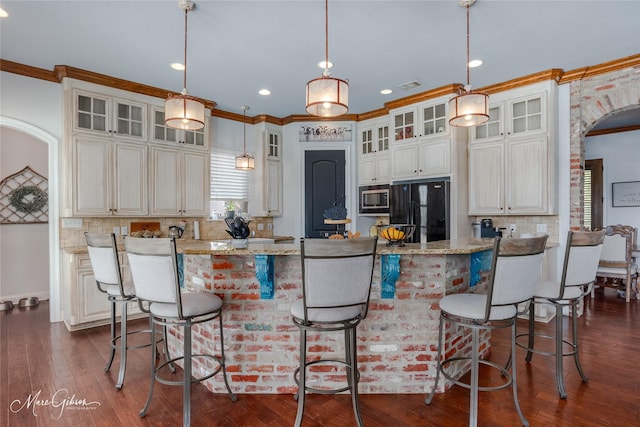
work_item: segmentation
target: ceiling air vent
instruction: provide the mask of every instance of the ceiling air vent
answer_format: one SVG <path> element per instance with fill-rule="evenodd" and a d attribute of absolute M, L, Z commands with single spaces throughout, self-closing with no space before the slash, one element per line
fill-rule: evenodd
<path fill-rule="evenodd" d="M 418 81 L 416 80 L 399 85 L 398 87 L 406 91 L 414 89 L 419 87 L 423 85 Z"/>

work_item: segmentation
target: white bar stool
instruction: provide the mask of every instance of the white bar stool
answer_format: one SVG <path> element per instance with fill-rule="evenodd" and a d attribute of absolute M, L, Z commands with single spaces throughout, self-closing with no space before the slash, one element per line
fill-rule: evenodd
<path fill-rule="evenodd" d="M 493 249 L 491 273 L 486 294 L 466 293 L 446 295 L 440 301 L 440 316 L 437 365 L 435 383 L 431 392 L 425 400 L 425 404 L 430 404 L 436 392 L 440 374 L 453 383 L 470 390 L 470 403 L 469 426 L 477 426 L 478 392 L 499 390 L 511 386 L 515 407 L 523 425 L 528 427 L 529 423 L 521 411 L 517 394 L 516 368 L 514 363 L 511 371 L 496 363 L 480 359 L 479 337 L 480 331 L 488 331 L 499 328 L 511 327 L 511 359 L 515 358 L 516 346 L 516 333 L 517 305 L 532 299 L 535 283 L 538 281 L 547 239 L 547 235 L 528 239 L 502 239 L 496 236 Z M 443 355 L 449 352 L 443 348 L 443 342 L 445 322 L 452 323 L 454 327 L 470 329 L 472 340 L 471 356 L 453 355 L 443 360 Z M 500 370 L 505 382 L 495 386 L 479 386 L 478 380 L 479 364 L 486 365 Z M 470 383 L 464 383 L 447 372 L 446 367 L 453 363 L 464 364 L 471 361 Z"/>
<path fill-rule="evenodd" d="M 322 239 L 301 239 L 302 280 L 302 297 L 291 305 L 292 322 L 300 329 L 300 365 L 294 373 L 294 380 L 298 385 L 298 390 L 295 396 L 298 402 L 295 426 L 301 426 L 304 410 L 306 392 L 325 394 L 332 394 L 347 391 L 351 392 L 352 404 L 357 425 L 363 425 L 360 413 L 358 394 L 359 371 L 357 365 L 357 353 L 356 328 L 367 315 L 377 243 L 377 237 L 338 240 Z M 308 332 L 316 333 L 344 331 L 345 359 L 336 358 L 307 361 L 306 352 Z M 309 386 L 306 381 L 307 368 L 320 364 L 339 364 L 346 368 L 346 386 L 335 389 L 328 389 Z"/>

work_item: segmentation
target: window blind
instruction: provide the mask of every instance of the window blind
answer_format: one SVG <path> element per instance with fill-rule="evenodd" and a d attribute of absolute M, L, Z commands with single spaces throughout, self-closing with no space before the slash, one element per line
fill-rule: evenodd
<path fill-rule="evenodd" d="M 249 196 L 248 192 L 249 172 L 235 169 L 235 152 L 219 150 L 212 150 L 211 157 L 210 196 L 212 200 L 219 200 L 226 201 L 230 200 L 239 201 L 247 201 Z"/>
<path fill-rule="evenodd" d="M 584 209 L 583 213 L 584 221 L 584 226 L 587 231 L 592 229 L 592 182 L 591 170 L 587 169 L 584 172 L 584 184 L 583 188 L 584 196 Z"/>

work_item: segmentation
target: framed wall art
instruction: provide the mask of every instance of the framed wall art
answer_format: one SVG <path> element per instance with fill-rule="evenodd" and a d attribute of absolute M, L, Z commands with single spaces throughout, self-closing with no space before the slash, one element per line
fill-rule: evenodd
<path fill-rule="evenodd" d="M 315 125 L 301 125 L 299 129 L 299 142 L 313 142 L 317 141 L 338 142 L 347 142 L 352 140 L 352 129 L 351 124 L 346 125 L 344 124 L 332 125 L 319 124 Z"/>
<path fill-rule="evenodd" d="M 627 182 L 616 182 L 612 183 L 612 207 L 640 207 L 640 181 L 629 181 Z"/>

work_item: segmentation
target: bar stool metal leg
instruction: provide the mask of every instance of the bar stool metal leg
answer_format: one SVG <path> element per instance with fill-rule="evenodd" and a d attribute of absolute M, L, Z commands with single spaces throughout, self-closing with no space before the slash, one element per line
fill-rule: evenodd
<path fill-rule="evenodd" d="M 121 301 L 121 328 L 120 337 L 121 343 L 120 360 L 120 367 L 118 376 L 118 380 L 116 385 L 116 389 L 120 390 L 123 386 L 126 368 L 127 354 L 127 301 Z"/>
<path fill-rule="evenodd" d="M 116 303 L 113 298 L 109 298 L 110 302 L 110 309 L 111 313 L 110 324 L 110 341 L 111 353 L 108 361 L 106 366 L 104 370 L 105 372 L 109 372 L 113 362 L 115 356 L 116 348 L 115 341 L 116 343 Z"/>
<path fill-rule="evenodd" d="M 300 361 L 298 371 L 298 390 L 294 397 L 298 402 L 296 418 L 294 423 L 295 427 L 300 427 L 301 425 L 304 412 L 305 396 L 305 390 L 306 386 L 305 382 L 306 374 L 306 357 L 307 333 L 305 328 L 300 328 L 300 355 L 299 353 Z"/>

